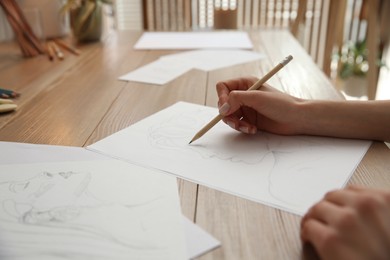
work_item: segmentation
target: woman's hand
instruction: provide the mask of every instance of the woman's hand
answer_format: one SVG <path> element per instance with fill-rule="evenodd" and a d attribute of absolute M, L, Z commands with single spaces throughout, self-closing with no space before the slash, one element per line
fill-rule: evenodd
<path fill-rule="evenodd" d="M 365 188 L 353 187 L 348 187 L 346 189 L 330 192 L 319 202 L 311 208 L 301 221 L 301 237 L 302 241 L 311 243 L 315 248 L 321 259 L 389 259 L 390 255 L 390 192 Z"/>
<path fill-rule="evenodd" d="M 285 94 L 273 88 L 266 84 L 262 86 L 259 90 L 249 91 L 245 91 L 249 88 L 257 81 L 257 78 L 251 77 L 247 77 L 219 82 L 217 85 L 217 91 L 219 99 L 218 104 L 220 114 L 224 116 L 223 121 L 233 128 L 244 133 L 254 134 L 259 130 L 264 130 L 273 133 L 286 135 L 299 134 L 299 125 L 301 122 L 300 113 L 297 111 L 299 103 L 304 101 Z"/>

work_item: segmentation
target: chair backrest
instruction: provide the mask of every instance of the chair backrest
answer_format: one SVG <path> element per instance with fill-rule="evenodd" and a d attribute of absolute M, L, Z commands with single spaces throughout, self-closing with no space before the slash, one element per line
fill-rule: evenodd
<path fill-rule="evenodd" d="M 330 69 L 325 69 L 325 67 L 330 67 L 331 52 L 335 41 L 339 38 L 334 31 L 334 22 L 340 22 L 340 12 L 343 0 L 243 0 L 238 3 L 239 28 L 247 29 L 262 28 L 282 28 L 289 29 L 321 69 L 325 71 L 327 75 L 330 75 Z M 333 26 L 332 31 L 327 29 Z"/>
<path fill-rule="evenodd" d="M 237 7 L 239 11 L 238 14 L 239 28 L 266 28 L 264 27 L 273 28 L 290 28 L 294 21 L 297 20 L 298 11 L 301 6 L 299 0 L 244 0 L 238 1 L 238 5 Z"/>
<path fill-rule="evenodd" d="M 193 9 L 191 0 L 142 0 L 143 14 L 143 26 L 144 30 L 153 31 L 181 31 L 192 30 L 192 15 Z"/>
<path fill-rule="evenodd" d="M 214 24 L 214 13 L 215 9 L 221 8 L 226 6 L 231 9 L 237 9 L 237 26 L 240 28 L 251 28 L 266 27 L 289 28 L 292 22 L 296 19 L 301 0 L 142 0 L 144 23 L 144 30 L 165 31 L 202 29 L 213 28 Z"/>
<path fill-rule="evenodd" d="M 390 32 L 389 26 L 390 16 L 390 1 L 386 0 L 349 0 L 350 7 L 345 14 L 345 21 L 343 41 L 345 42 L 349 41 L 356 42 L 365 40 L 367 49 L 367 59 L 369 67 L 367 74 L 367 95 L 368 99 L 375 99 L 378 80 L 379 68 L 377 64 L 384 47 L 389 42 Z"/>
<path fill-rule="evenodd" d="M 229 23 L 232 29 L 236 28 L 246 30 L 262 28 L 284 28 L 290 30 L 308 52 L 316 63 L 324 70 L 327 75 L 330 75 L 330 62 L 333 45 L 340 37 L 341 33 L 336 33 L 334 29 L 338 23 L 342 23 L 340 16 L 345 5 L 346 0 L 143 0 L 144 26 L 144 30 L 155 31 L 178 31 L 211 29 L 215 26 L 219 29 L 221 19 L 226 21 L 227 15 L 233 15 L 230 13 L 221 18 L 217 12 L 219 9 L 232 10 L 236 15 L 237 24 Z M 223 22 L 223 26 L 226 26 L 226 22 Z"/>
<path fill-rule="evenodd" d="M 344 33 L 345 31 L 344 39 L 345 41 L 349 40 L 354 42 L 365 39 L 367 37 L 368 29 L 368 25 L 370 21 L 374 21 L 380 30 L 380 41 L 387 41 L 390 33 L 389 27 L 385 24 L 389 19 L 390 5 L 389 1 L 385 0 L 376 0 L 372 1 L 366 0 L 349 0 L 350 8 L 345 15 L 345 24 Z"/>

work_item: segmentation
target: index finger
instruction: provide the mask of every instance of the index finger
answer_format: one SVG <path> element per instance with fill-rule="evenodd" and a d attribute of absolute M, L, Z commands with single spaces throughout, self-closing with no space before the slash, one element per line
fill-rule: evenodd
<path fill-rule="evenodd" d="M 244 78 L 240 78 L 234 79 L 218 82 L 216 86 L 217 92 L 219 98 L 218 105 L 221 105 L 228 101 L 228 97 L 230 92 L 236 90 L 241 90 L 245 91 L 253 85 L 257 80 L 257 78 L 253 77 L 246 77 Z"/>

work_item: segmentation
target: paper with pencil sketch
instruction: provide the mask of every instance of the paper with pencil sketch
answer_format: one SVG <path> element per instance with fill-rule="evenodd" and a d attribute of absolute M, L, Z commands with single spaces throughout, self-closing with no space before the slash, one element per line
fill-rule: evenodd
<path fill-rule="evenodd" d="M 184 232 L 177 188 L 176 178 L 124 162 L 111 159 L 111 160 L 50 163 L 0 165 L 0 259 L 7 259 L 154 259 L 181 260 L 187 258 Z"/>
<path fill-rule="evenodd" d="M 255 135 L 246 135 L 233 130 L 221 121 L 210 130 L 202 137 L 190 145 L 188 143 L 196 133 L 218 113 L 218 109 L 181 102 L 165 109 L 88 147 L 88 149 L 148 167 L 152 167 L 188 180 L 245 198 L 301 215 L 327 192 L 344 186 L 371 144 L 370 141 L 336 139 L 332 138 L 301 136 L 280 136 L 262 132 Z"/>
<path fill-rule="evenodd" d="M 111 159 L 109 157 L 93 152 L 81 147 L 35 144 L 11 142 L 0 142 L 0 154 L 3 154 L 0 158 L 0 165 L 7 164 L 14 164 L 49 163 L 68 162 L 91 161 L 99 161 Z M 188 258 L 192 259 L 201 255 L 221 245 L 220 242 L 185 217 L 183 216 L 183 220 L 185 233 Z M 2 245 L 0 242 L 0 253 L 2 250 Z M 177 190 L 177 186 L 173 189 Z"/>
<path fill-rule="evenodd" d="M 209 71 L 235 65 L 255 61 L 264 58 L 264 55 L 253 51 L 237 50 L 200 50 L 183 52 L 176 54 L 166 55 L 161 57 L 157 60 L 139 68 L 120 77 L 120 80 L 146 83 L 151 84 L 163 85 L 182 75 L 192 69 L 197 69 L 207 71 Z"/>
<path fill-rule="evenodd" d="M 134 46 L 134 49 L 142 50 L 149 49 L 174 49 L 178 50 L 187 49 L 209 49 L 213 48 L 218 49 L 229 48 L 252 49 L 253 46 L 247 32 L 237 31 L 212 31 L 208 32 L 144 32 L 143 34 Z"/>

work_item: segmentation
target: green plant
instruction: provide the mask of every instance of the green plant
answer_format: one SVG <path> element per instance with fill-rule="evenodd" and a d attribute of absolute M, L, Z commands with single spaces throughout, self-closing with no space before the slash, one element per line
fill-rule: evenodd
<path fill-rule="evenodd" d="M 367 61 L 368 50 L 366 44 L 366 40 L 361 41 L 353 42 L 348 42 L 343 45 L 340 54 L 338 54 L 336 58 L 338 59 L 339 63 L 339 75 L 341 79 L 346 79 L 352 76 L 365 77 L 368 71 L 369 67 L 368 60 Z M 379 67 L 386 65 L 378 58 L 377 65 Z"/>
<path fill-rule="evenodd" d="M 72 30 L 74 35 L 78 41 L 89 41 L 98 40 L 101 34 L 102 18 L 102 4 L 112 4 L 112 0 L 66 0 L 66 1 L 61 9 L 62 14 L 69 12 L 70 16 Z"/>
<path fill-rule="evenodd" d="M 111 4 L 113 3 L 112 0 L 66 0 L 61 10 L 62 13 L 64 13 L 73 9 L 75 9 L 79 8 L 83 6 L 88 6 L 86 5 L 92 6 L 89 8 L 93 8 L 96 4 L 100 3 L 107 4 Z"/>

